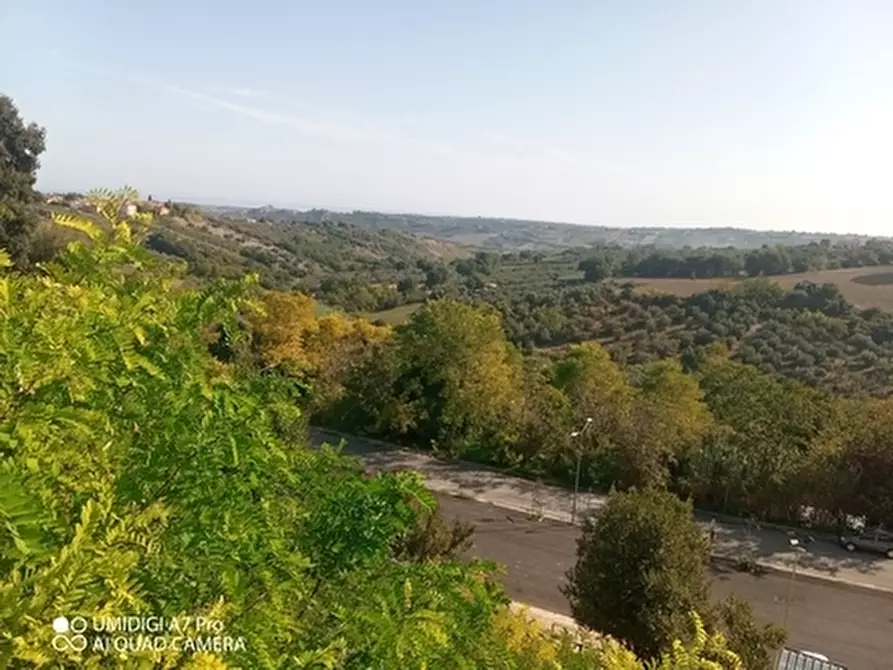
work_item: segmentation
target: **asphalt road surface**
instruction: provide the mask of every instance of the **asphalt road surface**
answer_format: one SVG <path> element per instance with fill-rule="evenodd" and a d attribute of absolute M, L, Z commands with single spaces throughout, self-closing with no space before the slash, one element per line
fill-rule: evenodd
<path fill-rule="evenodd" d="M 445 517 L 474 523 L 476 527 L 472 555 L 502 564 L 508 569 L 503 582 L 511 599 L 562 614 L 570 614 L 568 603 L 559 590 L 567 571 L 575 561 L 576 538 L 580 529 L 556 522 L 528 520 L 526 516 L 493 506 L 443 494 L 436 494 Z M 893 669 L 893 596 L 871 593 L 845 586 L 796 580 L 788 614 L 789 647 L 817 651 L 853 670 Z M 719 599 L 733 594 L 750 601 L 758 618 L 782 625 L 791 581 L 789 575 L 771 574 L 759 577 L 718 568 L 713 571 L 713 596 Z"/>

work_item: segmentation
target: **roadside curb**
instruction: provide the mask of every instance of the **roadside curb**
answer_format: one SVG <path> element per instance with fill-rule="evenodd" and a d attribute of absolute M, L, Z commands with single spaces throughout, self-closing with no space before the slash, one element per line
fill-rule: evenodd
<path fill-rule="evenodd" d="M 546 520 L 567 525 L 582 526 L 579 519 L 572 525 L 568 513 L 546 511 L 536 512 L 529 506 L 519 505 L 467 493 L 453 486 L 439 484 L 427 478 L 426 486 L 431 491 L 482 504 L 486 504 L 523 515 L 527 518 L 541 521 Z M 801 566 L 797 571 L 796 579 L 844 589 L 859 590 L 875 595 L 893 597 L 893 588 L 822 574 Z M 403 452 L 413 455 L 423 453 L 409 447 L 394 444 L 363 436 L 351 435 L 327 428 L 313 427 L 316 432 L 346 440 L 351 439 L 360 439 L 372 445 L 378 445 L 382 451 Z M 783 575 L 791 575 L 791 565 L 782 565 L 758 559 L 751 559 L 756 566 L 765 571 Z M 711 554 L 711 562 L 735 567 L 748 558 L 748 555 L 732 556 L 721 554 Z M 505 476 L 512 476 L 498 469 L 479 464 L 468 463 L 484 470 L 492 471 Z M 722 523 L 730 525 L 743 525 L 747 521 L 741 520 L 737 523 L 733 520 L 723 519 Z M 783 531 L 782 527 L 773 528 L 773 524 L 765 524 L 766 528 L 779 532 Z M 580 511 L 581 518 L 587 514 L 588 508 Z M 429 454 L 421 454 L 438 460 Z"/>
<path fill-rule="evenodd" d="M 796 581 L 805 581 L 825 586 L 830 586 L 846 590 L 858 590 L 867 592 L 874 595 L 889 597 L 893 597 L 893 589 L 886 587 L 844 579 L 830 575 L 817 574 L 813 571 L 807 571 L 803 568 L 798 568 L 796 575 Z M 792 568 L 758 560 L 754 560 L 754 564 L 764 571 L 780 575 L 792 576 Z M 713 554 L 710 558 L 712 563 L 726 565 L 735 569 L 740 564 L 741 558 Z M 743 570 L 735 570 L 743 574 L 748 572 Z"/>

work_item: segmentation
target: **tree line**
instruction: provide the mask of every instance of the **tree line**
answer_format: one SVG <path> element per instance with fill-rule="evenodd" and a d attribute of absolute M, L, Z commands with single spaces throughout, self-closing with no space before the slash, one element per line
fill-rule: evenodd
<path fill-rule="evenodd" d="M 893 264 L 893 241 L 886 239 L 869 239 L 862 243 L 844 243 L 832 244 L 829 240 L 794 246 L 768 245 L 752 250 L 734 248 L 718 249 L 707 248 L 672 250 L 627 249 L 606 247 L 598 250 L 582 260 L 578 266 L 586 281 L 595 282 L 613 277 L 682 278 L 688 279 L 749 276 L 769 276 L 847 268 L 854 268 Z"/>

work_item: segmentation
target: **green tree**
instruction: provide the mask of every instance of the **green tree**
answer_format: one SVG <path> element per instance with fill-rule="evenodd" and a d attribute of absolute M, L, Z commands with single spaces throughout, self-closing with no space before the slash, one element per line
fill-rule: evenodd
<path fill-rule="evenodd" d="M 595 342 L 573 346 L 568 353 L 556 362 L 555 377 L 555 385 L 566 392 L 571 399 L 579 418 L 593 417 L 595 432 L 609 436 L 624 419 L 630 408 L 634 397 L 634 391 L 620 367 L 612 361 L 606 350 Z"/>
<path fill-rule="evenodd" d="M 426 285 L 431 289 L 445 283 L 450 278 L 449 267 L 442 263 L 425 261 L 420 263 L 419 267 L 424 272 Z"/>
<path fill-rule="evenodd" d="M 890 483 L 893 478 L 893 399 L 847 399 L 839 402 L 838 420 L 832 424 L 821 438 L 815 464 L 816 483 L 815 500 L 818 505 L 839 515 L 846 514 L 866 517 L 873 523 L 893 524 L 893 494 Z"/>
<path fill-rule="evenodd" d="M 611 257 L 605 254 L 601 254 L 582 260 L 578 265 L 578 269 L 583 272 L 585 281 L 595 283 L 611 277 L 614 273 L 614 264 Z"/>
<path fill-rule="evenodd" d="M 738 465 L 733 482 L 736 490 L 729 492 L 712 492 L 711 497 L 735 500 L 735 509 L 778 519 L 797 519 L 808 482 L 804 469 L 820 435 L 833 421 L 833 404 L 826 394 L 789 380 L 780 380 L 762 373 L 755 368 L 714 355 L 701 369 L 701 384 L 708 405 L 716 421 L 725 426 L 721 442 L 705 443 L 705 446 L 720 446 L 725 453 L 731 454 Z M 709 480 L 703 484 L 709 488 Z"/>
<path fill-rule="evenodd" d="M 587 460 L 593 464 L 600 484 L 606 487 L 623 476 L 625 456 L 623 450 L 625 446 L 624 437 L 627 431 L 635 394 L 634 390 L 619 366 L 613 362 L 606 350 L 596 343 L 588 343 L 573 346 L 568 353 L 557 361 L 555 368 L 555 386 L 563 391 L 569 399 L 573 409 L 575 426 L 582 426 L 587 419 L 592 419 L 589 429 L 574 442 L 573 449 L 582 449 Z"/>
<path fill-rule="evenodd" d="M 743 600 L 734 596 L 730 596 L 712 607 L 707 616 L 711 628 L 721 631 L 727 641 L 728 648 L 734 651 L 743 663 L 743 667 L 749 670 L 772 670 L 776 652 L 787 642 L 787 631 L 771 623 L 760 623 L 755 618 L 750 604 Z"/>
<path fill-rule="evenodd" d="M 510 441 L 516 429 L 515 417 L 521 406 L 521 360 L 505 339 L 498 315 L 457 301 L 443 300 L 428 302 L 413 314 L 410 322 L 396 329 L 395 340 L 399 369 L 393 390 L 400 403 L 411 408 L 414 434 L 426 442 L 433 441 L 452 451 L 483 441 L 494 440 L 498 443 Z"/>
<path fill-rule="evenodd" d="M 760 249 L 749 252 L 745 258 L 744 264 L 745 270 L 749 276 L 753 277 L 761 275 L 779 275 L 788 273 L 792 271 L 792 262 L 790 251 L 785 247 L 779 245 L 775 246 L 765 246 Z"/>
<path fill-rule="evenodd" d="M 33 123 L 27 124 L 23 121 L 13 100 L 6 95 L 0 94 L 0 248 L 4 248 L 17 263 L 26 259 L 30 237 L 36 227 L 38 219 L 31 205 L 38 199 L 34 187 L 39 166 L 39 157 L 45 149 L 45 130 Z"/>
<path fill-rule="evenodd" d="M 523 381 L 524 393 L 518 440 L 512 446 L 512 450 L 518 457 L 518 464 L 538 474 L 551 470 L 560 476 L 567 476 L 572 473 L 575 461 L 569 449 L 570 435 L 576 428 L 573 408 L 570 399 L 563 391 L 552 384 L 554 371 L 551 365 L 545 362 L 528 359 L 525 364 Z"/>
<path fill-rule="evenodd" d="M 665 486 L 677 463 L 698 446 L 711 427 L 712 418 L 696 378 L 683 372 L 681 365 L 677 361 L 665 360 L 641 365 L 631 371 L 637 394 L 622 455 L 623 475 L 620 480 L 624 486 Z"/>
<path fill-rule="evenodd" d="M 398 559 L 419 562 L 435 560 L 458 560 L 473 544 L 474 525 L 456 521 L 446 522 L 437 507 L 425 507 L 415 500 L 409 500 L 416 514 L 415 524 L 399 538 L 395 545 L 394 554 Z"/>
<path fill-rule="evenodd" d="M 703 533 L 693 520 L 691 505 L 666 492 L 647 490 L 613 494 L 604 506 L 585 522 L 577 547 L 577 563 L 568 573 L 568 583 L 564 591 L 569 600 L 574 618 L 583 625 L 613 636 L 625 642 L 639 655 L 649 658 L 656 657 L 677 639 L 689 639 L 690 611 L 706 611 L 708 592 L 705 569 L 708 546 Z"/>

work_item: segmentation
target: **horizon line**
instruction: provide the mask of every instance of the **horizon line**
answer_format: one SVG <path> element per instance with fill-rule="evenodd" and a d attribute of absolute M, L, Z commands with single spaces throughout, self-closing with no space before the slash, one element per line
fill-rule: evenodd
<path fill-rule="evenodd" d="M 153 197 L 153 200 L 169 200 L 195 206 L 240 209 L 257 209 L 270 208 L 277 210 L 301 213 L 312 211 L 323 211 L 344 214 L 366 213 L 393 216 L 411 216 L 437 218 L 473 219 L 545 225 L 569 226 L 591 228 L 636 231 L 648 230 L 659 231 L 698 230 L 704 231 L 713 230 L 719 231 L 723 230 L 764 234 L 785 234 L 840 237 L 854 239 L 893 239 L 893 235 L 877 235 L 862 233 L 846 233 L 816 230 L 803 230 L 776 228 L 768 229 L 749 228 L 744 224 L 701 224 L 697 223 L 661 224 L 645 224 L 623 225 L 603 223 L 591 223 L 490 215 L 474 215 L 443 212 L 426 212 L 367 208 L 361 207 L 342 207 L 315 205 L 279 205 L 268 202 L 262 204 L 226 203 L 213 197 L 185 198 L 170 197 L 166 198 Z M 78 193 L 83 196 L 90 191 L 54 190 L 40 193 L 47 195 L 59 195 L 67 193 Z"/>

